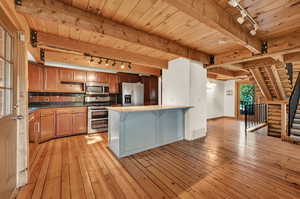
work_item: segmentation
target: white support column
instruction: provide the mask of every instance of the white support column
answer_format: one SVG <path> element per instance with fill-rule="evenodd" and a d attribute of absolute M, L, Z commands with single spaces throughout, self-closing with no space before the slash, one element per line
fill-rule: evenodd
<path fill-rule="evenodd" d="M 207 75 L 207 71 L 203 67 L 203 63 L 196 62 L 183 58 L 179 58 L 169 62 L 168 70 L 163 70 L 162 77 L 162 105 L 187 105 L 195 107 L 186 112 L 185 140 L 191 140 L 206 136 L 207 126 L 206 117 L 206 95 Z"/>

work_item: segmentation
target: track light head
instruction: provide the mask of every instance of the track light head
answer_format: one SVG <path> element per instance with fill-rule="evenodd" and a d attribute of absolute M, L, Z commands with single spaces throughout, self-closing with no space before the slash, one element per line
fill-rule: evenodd
<path fill-rule="evenodd" d="M 125 68 L 125 65 L 122 63 L 121 67 L 120 65 L 121 69 L 123 69 Z"/>
<path fill-rule="evenodd" d="M 256 30 L 254 29 L 253 28 L 250 32 L 251 35 L 254 36 L 256 35 Z"/>
<path fill-rule="evenodd" d="M 91 64 L 94 60 L 94 59 L 91 55 L 89 63 L 90 62 Z"/>
<path fill-rule="evenodd" d="M 241 16 L 242 17 L 238 17 L 237 20 L 239 24 L 243 24 L 245 21 L 245 17 Z"/>
<path fill-rule="evenodd" d="M 117 65 L 116 64 L 116 61 L 114 61 L 112 65 L 113 66 Z"/>
<path fill-rule="evenodd" d="M 129 63 L 128 68 L 131 69 L 132 68 L 131 63 Z"/>
<path fill-rule="evenodd" d="M 228 3 L 230 5 L 233 7 L 237 7 L 239 5 L 239 1 L 241 0 L 229 0 Z"/>
<path fill-rule="evenodd" d="M 100 57 L 98 64 L 102 64 L 102 59 Z"/>

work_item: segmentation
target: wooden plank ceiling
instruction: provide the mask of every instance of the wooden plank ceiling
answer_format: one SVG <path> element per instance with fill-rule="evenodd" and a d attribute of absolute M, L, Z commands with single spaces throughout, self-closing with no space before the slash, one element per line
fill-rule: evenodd
<path fill-rule="evenodd" d="M 139 30 L 177 43 L 181 45 L 204 53 L 208 55 L 225 55 L 229 52 L 239 51 L 245 51 L 249 54 L 253 54 L 233 37 L 208 24 L 203 23 L 194 15 L 188 13 L 171 2 L 167 0 L 67 0 L 59 0 L 67 5 L 78 8 L 86 12 L 92 13 Z M 277 37 L 283 37 L 300 28 L 300 0 L 241 0 L 241 3 L 257 21 L 260 27 L 257 35 L 253 39 L 261 40 L 270 39 Z M 103 34 L 98 34 L 92 31 L 62 24 L 47 20 L 28 14 L 23 14 L 28 22 L 30 27 L 35 30 L 79 41 L 140 54 L 160 60 L 169 60 L 179 57 L 171 53 L 165 52 L 120 39 L 109 37 Z M 238 10 L 228 5 L 228 0 L 214 0 L 225 12 L 231 16 L 233 21 L 235 22 L 239 14 Z M 224 77 L 232 78 L 229 74 L 241 76 L 245 72 L 243 67 L 234 65 L 221 66 L 230 72 L 228 73 L 219 73 L 223 80 Z M 243 26 L 238 24 L 245 33 L 249 33 L 250 27 L 246 22 Z M 195 5 L 191 2 L 190 6 Z M 198 2 L 206 2 L 202 0 Z"/>

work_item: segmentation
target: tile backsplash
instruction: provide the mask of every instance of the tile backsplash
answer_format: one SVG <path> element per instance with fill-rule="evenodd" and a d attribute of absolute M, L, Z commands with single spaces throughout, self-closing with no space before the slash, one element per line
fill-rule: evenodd
<path fill-rule="evenodd" d="M 59 102 L 84 102 L 84 94 L 79 94 L 61 93 L 29 93 L 29 103 L 40 103 Z"/>

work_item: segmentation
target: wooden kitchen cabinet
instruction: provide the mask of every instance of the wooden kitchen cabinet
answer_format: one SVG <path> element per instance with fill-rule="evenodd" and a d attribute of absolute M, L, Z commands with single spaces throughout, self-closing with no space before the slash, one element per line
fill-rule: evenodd
<path fill-rule="evenodd" d="M 39 139 L 38 137 L 39 142 L 45 141 L 55 137 L 56 133 L 56 127 L 55 123 L 56 123 L 55 117 L 56 117 L 55 113 L 55 109 L 44 109 L 46 110 L 41 110 L 40 117 L 40 128 Z"/>
<path fill-rule="evenodd" d="M 38 142 L 39 137 L 40 133 L 40 113 L 37 111 L 30 113 L 29 116 L 29 142 L 33 142 L 34 143 Z"/>
<path fill-rule="evenodd" d="M 82 83 L 86 82 L 86 78 L 87 74 L 85 71 L 74 70 L 73 73 L 74 71 L 73 78 L 74 76 L 74 81 L 77 82 L 84 82 Z"/>
<path fill-rule="evenodd" d="M 77 112 L 73 113 L 72 120 L 73 118 L 73 128 L 72 132 L 73 134 L 77 134 L 86 133 L 87 131 L 87 115 L 86 111 L 82 112 Z"/>
<path fill-rule="evenodd" d="M 73 74 L 74 74 L 73 70 L 65 69 L 59 69 L 59 78 L 60 82 L 72 82 L 73 80 Z"/>
<path fill-rule="evenodd" d="M 156 77 L 142 77 L 142 81 L 144 85 L 144 104 L 147 105 L 157 105 L 158 103 L 158 78 Z"/>
<path fill-rule="evenodd" d="M 56 111 L 56 136 L 66 136 L 72 134 L 73 124 L 73 118 L 72 109 L 61 109 Z"/>
<path fill-rule="evenodd" d="M 97 82 L 98 81 L 98 77 L 97 72 L 94 72 L 88 71 L 86 75 L 86 81 L 89 82 Z"/>
<path fill-rule="evenodd" d="M 102 72 L 98 72 L 97 74 L 98 76 L 98 80 L 97 81 L 101 83 L 106 83 L 107 85 L 108 81 L 108 78 L 109 74 L 107 73 Z"/>
<path fill-rule="evenodd" d="M 28 88 L 29 92 L 42 92 L 43 90 L 44 85 L 43 82 L 44 81 L 43 74 L 43 67 L 41 65 L 29 62 L 28 67 L 28 76 L 29 84 Z"/>
<path fill-rule="evenodd" d="M 117 74 L 109 74 L 108 76 L 109 92 L 115 94 L 119 93 L 119 78 Z"/>
<path fill-rule="evenodd" d="M 85 82 L 86 80 L 86 72 L 84 71 L 75 70 L 67 69 L 60 69 L 59 72 L 59 78 L 60 82 Z"/>
<path fill-rule="evenodd" d="M 87 132 L 87 108 L 85 107 L 73 107 L 71 108 L 61 108 L 57 109 L 56 114 L 56 127 L 57 125 L 56 136 L 58 137 L 70 135 L 82 134 Z"/>
<path fill-rule="evenodd" d="M 59 79 L 58 68 L 52 67 L 45 67 L 44 70 L 44 91 L 49 92 L 56 92 L 58 91 Z"/>

